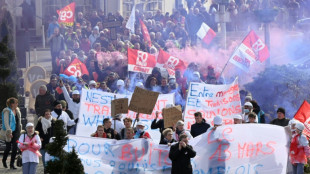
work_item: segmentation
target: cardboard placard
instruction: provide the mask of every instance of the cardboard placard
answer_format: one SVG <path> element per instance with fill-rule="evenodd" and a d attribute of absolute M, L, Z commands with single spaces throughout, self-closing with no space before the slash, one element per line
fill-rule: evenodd
<path fill-rule="evenodd" d="M 138 113 L 151 114 L 152 114 L 153 109 L 155 106 L 159 93 L 143 89 L 143 88 L 136 87 L 132 96 L 129 107 L 129 110 L 131 110 Z"/>
<path fill-rule="evenodd" d="M 126 113 L 127 115 L 128 111 L 128 98 L 118 98 L 120 99 L 115 99 L 111 101 L 111 116 L 113 117 L 118 114 Z"/>
<path fill-rule="evenodd" d="M 164 128 L 172 127 L 176 124 L 178 120 L 182 120 L 182 109 L 180 105 L 177 106 L 168 108 L 164 108 L 162 109 L 162 113 L 164 120 Z"/>

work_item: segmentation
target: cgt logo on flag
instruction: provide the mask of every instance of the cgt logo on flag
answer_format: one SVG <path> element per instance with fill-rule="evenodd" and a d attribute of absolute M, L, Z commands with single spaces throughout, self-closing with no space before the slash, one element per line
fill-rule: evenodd
<path fill-rule="evenodd" d="M 73 75 L 73 76 L 77 77 L 81 77 L 84 73 L 85 74 L 89 75 L 89 73 L 84 63 L 82 63 L 79 59 L 75 58 L 67 68 L 64 72 L 64 74 L 68 75 L 69 76 Z"/>
<path fill-rule="evenodd" d="M 58 22 L 61 23 L 63 23 L 68 26 L 72 26 L 74 22 L 75 8 L 75 2 L 72 3 L 66 6 L 60 10 L 57 10 L 57 12 L 59 16 Z"/>

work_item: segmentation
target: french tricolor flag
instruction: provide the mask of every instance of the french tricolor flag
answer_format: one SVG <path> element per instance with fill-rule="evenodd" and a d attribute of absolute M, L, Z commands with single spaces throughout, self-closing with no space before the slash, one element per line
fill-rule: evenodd
<path fill-rule="evenodd" d="M 213 39 L 216 35 L 216 34 L 208 25 L 203 22 L 202 23 L 202 24 L 200 28 L 196 34 L 202 41 L 208 45 L 209 44 L 210 44 Z"/>

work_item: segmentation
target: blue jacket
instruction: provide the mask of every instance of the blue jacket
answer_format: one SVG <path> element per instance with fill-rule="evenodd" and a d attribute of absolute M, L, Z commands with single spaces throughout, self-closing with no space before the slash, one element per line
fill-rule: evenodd
<path fill-rule="evenodd" d="M 14 114 L 12 110 L 8 107 L 6 108 L 2 111 L 2 128 L 3 130 L 12 129 L 10 130 L 15 131 L 16 127 L 16 122 Z M 6 119 L 4 114 L 5 112 L 9 112 L 9 116 L 8 119 L 10 128 L 7 128 L 5 125 L 5 121 L 7 118 Z"/>

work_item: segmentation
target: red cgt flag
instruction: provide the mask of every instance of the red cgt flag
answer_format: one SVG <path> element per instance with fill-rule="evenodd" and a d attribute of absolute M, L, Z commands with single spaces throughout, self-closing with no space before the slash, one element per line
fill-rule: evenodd
<path fill-rule="evenodd" d="M 152 45 L 150 36 L 148 30 L 146 26 L 141 19 L 139 19 L 141 27 L 141 28 L 143 35 L 144 40 L 145 40 L 150 48 Z"/>
<path fill-rule="evenodd" d="M 79 77 L 85 74 L 89 75 L 89 73 L 85 64 L 80 61 L 79 59 L 75 58 L 71 63 L 66 69 L 63 73 L 69 76 L 74 75 L 72 76 Z"/>
<path fill-rule="evenodd" d="M 128 48 L 128 71 L 140 72 L 148 74 L 150 74 L 152 73 L 152 69 L 156 66 L 156 59 L 154 55 L 138 50 Z"/>
<path fill-rule="evenodd" d="M 295 119 L 303 123 L 304 123 L 305 127 L 304 131 L 302 132 L 309 137 L 310 137 L 310 104 L 305 100 L 295 115 L 294 118 Z"/>
<path fill-rule="evenodd" d="M 185 71 L 184 70 L 186 69 L 187 65 L 183 60 L 177 58 L 172 56 L 168 53 L 160 49 L 158 56 L 157 62 L 157 66 L 159 67 L 166 68 L 170 76 L 175 76 L 175 70 Z"/>
<path fill-rule="evenodd" d="M 75 2 L 72 2 L 72 3 L 66 6 L 60 10 L 57 10 L 57 12 L 59 16 L 58 21 L 59 23 L 63 23 L 68 26 L 73 26 L 75 13 Z"/>

